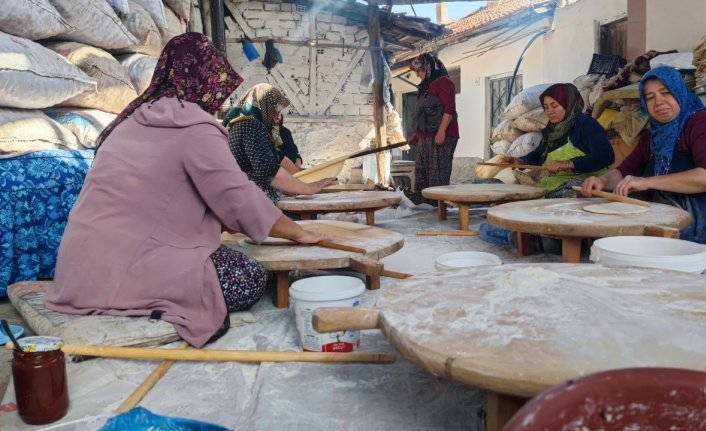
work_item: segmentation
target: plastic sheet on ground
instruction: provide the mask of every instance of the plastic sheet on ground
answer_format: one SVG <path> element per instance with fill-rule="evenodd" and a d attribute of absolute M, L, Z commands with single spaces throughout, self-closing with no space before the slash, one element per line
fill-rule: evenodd
<path fill-rule="evenodd" d="M 390 430 L 484 430 L 481 418 L 485 396 L 483 391 L 451 381 L 440 379 L 409 362 L 391 347 L 379 330 L 362 331 L 360 352 L 394 353 L 398 359 L 394 364 L 255 363 L 177 362 L 147 395 L 140 405 L 159 415 L 182 417 L 213 423 L 241 431 L 260 430 L 314 431 L 321 430 L 365 431 Z M 376 226 L 404 233 L 406 244 L 400 251 L 383 259 L 386 269 L 415 274 L 434 270 L 434 260 L 439 254 L 465 250 L 487 251 L 498 255 L 505 264 L 517 260 L 515 250 L 486 243 L 475 237 L 418 237 L 415 233 L 421 230 L 452 230 L 458 228 L 458 214 L 452 211 L 447 221 L 438 221 L 436 212 L 417 205 L 406 218 L 396 219 L 396 209 L 390 208 L 376 212 Z M 61 421 L 65 423 L 103 415 L 114 416 L 114 411 L 157 366 L 159 362 L 106 359 L 93 359 L 67 365 L 71 406 L 69 412 Z M 266 296 L 251 311 L 259 318 L 256 323 L 231 329 L 225 336 L 207 347 L 211 349 L 274 351 L 299 351 L 299 338 L 292 309 L 274 309 L 271 297 Z M 13 409 L 14 389 L 11 383 L 0 405 L 0 430 L 42 429 L 23 424 Z M 398 281 L 383 277 L 381 290 L 366 290 L 362 298 L 362 307 L 373 307 L 380 293 Z M 531 255 L 522 261 L 560 261 L 559 255 Z M 92 420 L 93 425 L 70 428 L 75 431 L 98 429 L 100 421 Z M 472 208 L 471 226 L 476 230 L 481 218 Z"/>

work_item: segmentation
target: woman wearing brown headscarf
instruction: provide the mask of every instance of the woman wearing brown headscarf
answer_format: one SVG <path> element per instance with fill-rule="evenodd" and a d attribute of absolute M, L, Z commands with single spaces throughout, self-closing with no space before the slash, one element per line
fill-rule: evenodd
<path fill-rule="evenodd" d="M 289 105 L 289 101 L 279 89 L 269 84 L 261 83 L 252 87 L 243 95 L 229 112 L 224 122 L 229 128 L 229 144 L 231 151 L 241 168 L 268 196 L 274 203 L 282 199 L 282 193 L 289 195 L 309 195 L 317 193 L 327 186 L 335 182 L 335 178 L 329 178 L 308 184 L 293 177 L 285 164 L 295 168 L 293 164 L 278 148 L 283 144 L 279 134 L 278 114 Z"/>
<path fill-rule="evenodd" d="M 98 152 L 71 213 L 60 244 L 54 282 L 44 297 L 48 309 L 71 314 L 105 314 L 121 316 L 153 316 L 174 324 L 179 335 L 195 347 L 203 346 L 220 328 L 227 330 L 227 312 L 247 309 L 260 299 L 264 292 L 266 273 L 257 261 L 220 244 L 222 225 L 229 230 L 243 232 L 258 242 L 269 235 L 293 239 L 305 243 L 314 243 L 326 238 L 304 230 L 281 213 L 261 191 L 242 172 L 232 158 L 227 146 L 227 132 L 212 115 L 242 80 L 223 56 L 203 34 L 185 33 L 174 38 L 164 47 L 148 89 L 131 103 L 100 136 Z"/>
<path fill-rule="evenodd" d="M 413 200 L 417 203 L 428 202 L 435 205 L 437 201 L 430 201 L 423 199 L 421 193 L 424 188 L 449 184 L 450 180 L 454 153 L 459 137 L 459 133 L 455 103 L 455 86 L 449 77 L 445 67 L 439 59 L 431 54 L 426 53 L 419 56 L 413 60 L 410 67 L 422 81 L 418 86 L 417 109 L 414 128 L 415 132 L 409 140 L 410 143 L 417 141 L 417 154 L 415 162 L 415 179 Z"/>
<path fill-rule="evenodd" d="M 525 156 L 520 158 L 505 157 L 504 162 L 534 165 L 545 165 L 550 175 L 543 178 L 536 184 L 548 190 L 546 198 L 576 197 L 580 194 L 572 188 L 582 184 L 585 178 L 607 172 L 606 168 L 614 162 L 614 152 L 603 129 L 597 121 L 583 112 L 584 102 L 577 88 L 571 83 L 557 83 L 548 88 L 538 97 L 549 120 L 547 125 L 542 131 L 542 141 L 536 149 Z"/>

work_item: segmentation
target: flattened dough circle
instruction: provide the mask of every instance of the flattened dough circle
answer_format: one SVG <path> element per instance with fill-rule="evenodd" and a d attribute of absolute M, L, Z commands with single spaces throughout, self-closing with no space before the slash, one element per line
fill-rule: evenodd
<path fill-rule="evenodd" d="M 637 205 L 620 202 L 609 202 L 611 203 L 592 204 L 583 207 L 583 210 L 594 213 L 603 214 L 621 215 L 626 214 L 640 214 L 648 211 L 650 207 L 645 207 Z"/>
<path fill-rule="evenodd" d="M 270 237 L 266 237 L 259 245 L 296 245 L 296 242 L 288 239 L 282 238 Z M 246 243 L 253 244 L 258 244 L 255 241 L 248 237 L 245 240 Z"/>

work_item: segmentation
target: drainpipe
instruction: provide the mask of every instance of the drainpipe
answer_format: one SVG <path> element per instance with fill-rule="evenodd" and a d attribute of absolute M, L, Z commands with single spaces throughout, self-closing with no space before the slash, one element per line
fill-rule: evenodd
<path fill-rule="evenodd" d="M 521 63 L 526 52 L 533 43 L 540 37 L 550 31 L 550 28 L 546 28 L 541 30 L 533 36 L 528 42 L 522 52 L 518 60 L 512 76 L 509 88 L 507 100 L 506 104 L 510 105 L 509 104 L 513 96 L 514 96 L 513 91 L 517 74 L 519 70 Z"/>
<path fill-rule="evenodd" d="M 214 45 L 225 55 L 226 53 L 225 29 L 224 18 L 224 0 L 207 0 L 210 1 L 211 11 L 211 18 L 212 40 Z"/>

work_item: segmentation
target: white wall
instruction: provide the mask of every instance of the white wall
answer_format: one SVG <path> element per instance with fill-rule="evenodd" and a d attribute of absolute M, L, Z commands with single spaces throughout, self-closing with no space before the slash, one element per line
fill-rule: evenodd
<path fill-rule="evenodd" d="M 646 49 L 662 51 L 673 49 L 681 51 L 693 51 L 700 43 L 706 34 L 706 0 L 680 0 L 676 1 L 652 0 L 646 0 Z"/>
<path fill-rule="evenodd" d="M 547 60 L 533 66 L 541 69 L 539 79 L 543 82 L 568 82 L 581 75 L 586 74 L 589 68 L 593 53 L 597 52 L 599 48 L 596 44 L 596 23 L 603 24 L 621 17 L 625 17 L 627 12 L 627 0 L 580 0 L 565 7 L 557 9 L 554 17 L 553 32 L 545 36 L 540 45 L 543 51 L 543 57 Z"/>
<path fill-rule="evenodd" d="M 556 10 L 551 32 L 539 38 L 525 53 L 519 72 L 523 77 L 523 88 L 546 82 L 570 82 L 587 72 L 596 46 L 596 25 L 626 16 L 627 0 L 579 0 Z M 484 157 L 490 132 L 488 128 L 488 110 L 487 89 L 489 79 L 511 75 L 520 55 L 533 33 L 507 46 L 501 47 L 477 57 L 463 58 L 468 56 L 468 52 L 497 34 L 490 33 L 444 49 L 438 55 L 447 67 L 461 66 L 462 91 L 456 99 L 461 137 L 454 157 Z M 396 82 L 393 88 L 396 92 L 413 91 L 407 85 Z M 537 30 L 548 25 L 549 20 L 542 20 L 524 31 Z M 502 36 L 491 39 L 496 43 Z"/>

